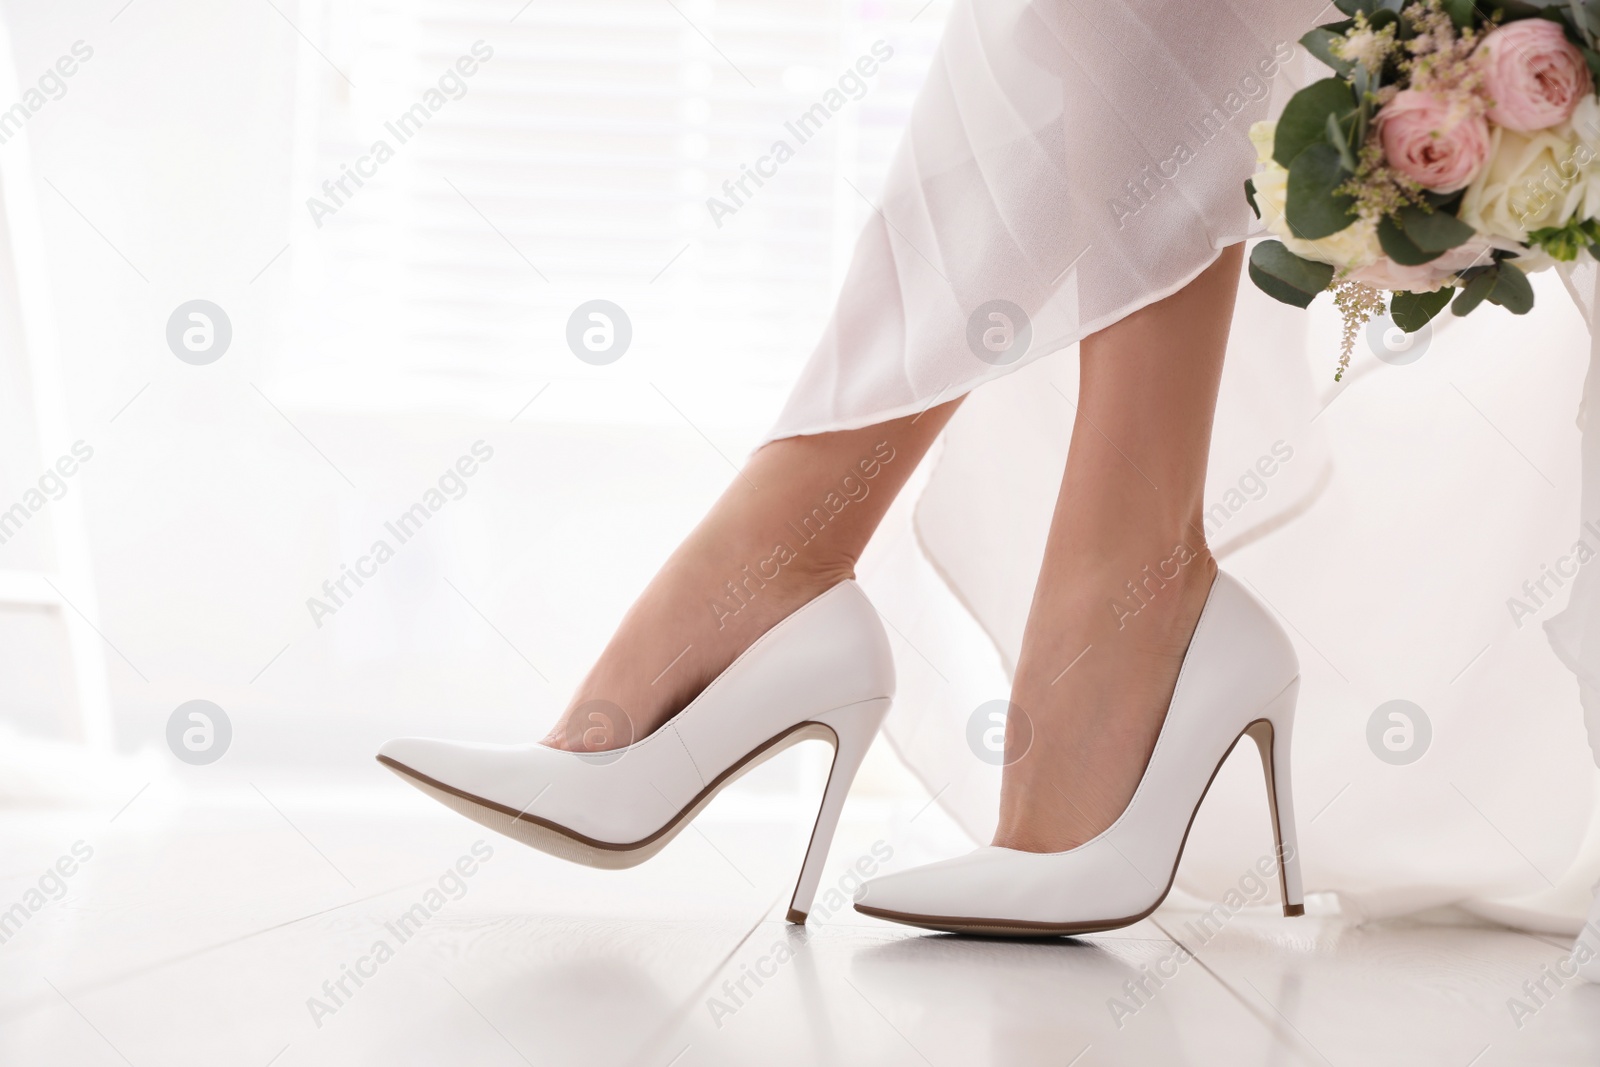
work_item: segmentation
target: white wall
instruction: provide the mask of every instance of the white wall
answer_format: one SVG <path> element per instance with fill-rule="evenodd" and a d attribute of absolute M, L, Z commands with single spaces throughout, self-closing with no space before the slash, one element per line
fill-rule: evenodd
<path fill-rule="evenodd" d="M 158 744 L 167 717 L 180 702 L 201 697 L 221 704 L 235 721 L 234 761 L 365 759 L 381 738 L 421 729 L 497 738 L 538 736 L 638 588 L 731 476 L 727 463 L 692 427 L 668 417 L 651 426 L 585 428 L 558 421 L 585 386 L 557 383 L 513 426 L 509 418 L 541 384 L 530 372 L 525 393 L 492 391 L 475 415 L 358 412 L 366 398 L 352 395 L 349 412 L 265 399 L 290 323 L 294 250 L 271 262 L 291 239 L 303 191 L 293 187 L 297 82 L 308 47 L 271 5 L 133 0 L 79 5 L 7 4 L 20 72 L 29 79 L 82 39 L 95 54 L 27 127 L 47 236 L 70 424 L 96 451 L 70 490 L 86 500 L 120 748 Z M 480 438 L 495 449 L 462 500 L 451 503 L 333 618 L 316 627 L 305 603 Z M 69 692 L 55 628 L 38 613 L 0 612 L 0 717 L 37 732 L 54 732 Z M 233 321 L 233 346 L 219 362 L 198 368 L 178 361 L 164 344 L 166 318 L 178 304 L 197 297 L 221 304 Z M 776 393 L 732 417 L 686 405 L 727 456 L 741 459 L 780 398 Z M 37 476 L 36 459 L 10 453 L 5 466 L 4 499 Z M 0 566 L 26 563 L 22 541 L 0 548 Z"/>

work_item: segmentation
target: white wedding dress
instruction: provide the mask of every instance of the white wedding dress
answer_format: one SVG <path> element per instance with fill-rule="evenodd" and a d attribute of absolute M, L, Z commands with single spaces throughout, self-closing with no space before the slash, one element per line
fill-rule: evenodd
<path fill-rule="evenodd" d="M 1236 314 L 1211 459 L 1206 531 L 1215 552 L 1287 619 L 1305 669 L 1295 756 L 1306 886 L 1360 917 L 1449 905 L 1546 931 L 1576 930 L 1600 866 L 1592 825 L 1596 781 L 1578 705 L 1600 709 L 1600 579 L 1592 567 L 1546 587 L 1526 616 L 1507 606 L 1584 536 L 1600 551 L 1600 427 L 1581 436 L 1572 425 L 1590 345 L 1583 324 L 1546 275 L 1534 316 L 1516 321 L 1497 309 L 1435 330 L 1429 354 L 1407 366 L 1386 365 L 1363 346 L 1352 372 L 1335 387 L 1337 320 L 1278 305 L 1245 282 Z M 1043 549 L 1076 407 L 1075 342 L 1187 284 L 1226 247 L 1258 232 L 1241 190 L 1254 165 L 1247 129 L 1324 71 L 1294 43 L 1330 10 L 1323 0 L 1124 0 L 1102 3 L 958 0 L 874 214 L 863 232 L 831 323 L 768 439 L 871 425 L 973 392 L 955 416 L 922 481 L 895 507 L 861 572 L 897 635 L 902 690 L 886 730 L 894 747 L 960 826 L 986 844 L 997 812 L 999 769 L 975 757 L 966 739 L 973 709 L 1005 694 Z M 1219 777 L 1190 839 L 1178 886 L 1201 898 L 1218 896 L 1270 848 L 1258 768 L 1235 761 Z M 969 322 L 994 300 L 1015 305 L 1030 327 L 1025 355 L 1002 366 L 969 339 Z M 1404 698 L 1423 710 L 1380 722 L 1376 737 L 1399 722 L 1419 758 L 1405 765 L 1368 731 L 1379 704 Z M 1594 306 L 1592 269 L 1567 279 L 1585 310 Z"/>

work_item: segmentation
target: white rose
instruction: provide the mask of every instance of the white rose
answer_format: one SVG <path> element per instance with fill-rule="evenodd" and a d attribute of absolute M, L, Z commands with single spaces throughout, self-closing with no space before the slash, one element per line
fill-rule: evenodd
<path fill-rule="evenodd" d="M 1375 263 L 1382 254 L 1375 221 L 1360 219 L 1335 234 L 1315 240 L 1305 240 L 1294 236 L 1284 216 L 1287 194 L 1288 171 L 1269 159 L 1263 161 L 1254 179 L 1256 198 L 1265 225 L 1290 251 L 1303 258 L 1332 265 L 1344 272 L 1357 270 Z M 1252 140 L 1256 139 L 1253 127 Z"/>
<path fill-rule="evenodd" d="M 1249 130 L 1249 137 L 1256 149 L 1259 163 L 1266 163 L 1272 160 L 1275 144 L 1276 122 L 1264 120 L 1253 123 Z M 1597 136 L 1600 136 L 1600 124 L 1597 124 Z"/>
<path fill-rule="evenodd" d="M 1593 151 L 1600 152 L 1600 99 L 1591 94 L 1585 94 L 1580 100 L 1565 128 L 1569 130 L 1572 138 L 1586 145 Z"/>
<path fill-rule="evenodd" d="M 1579 180 L 1583 188 L 1583 195 L 1577 211 L 1577 217 L 1584 219 L 1600 218 L 1600 98 L 1586 93 L 1581 99 L 1568 124 L 1562 129 L 1575 144 L 1573 160 L 1582 170 Z"/>
<path fill-rule="evenodd" d="M 1564 126 L 1526 133 L 1495 126 L 1491 134 L 1490 159 L 1466 190 L 1457 216 L 1482 234 L 1526 244 L 1529 231 L 1564 225 L 1586 204 L 1594 178 L 1590 165 L 1596 162 L 1596 152 L 1576 137 L 1571 126 Z"/>

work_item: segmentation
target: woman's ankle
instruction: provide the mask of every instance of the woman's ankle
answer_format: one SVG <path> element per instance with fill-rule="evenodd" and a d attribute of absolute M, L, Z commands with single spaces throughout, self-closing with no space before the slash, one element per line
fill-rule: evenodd
<path fill-rule="evenodd" d="M 1169 547 L 1150 550 L 1123 562 L 1119 575 L 1107 583 L 1107 611 L 1119 632 L 1132 628 L 1141 617 L 1164 617 L 1171 614 L 1186 615 L 1196 600 L 1203 601 L 1208 594 L 1219 568 L 1207 545 L 1192 538 L 1188 542 L 1176 541 Z"/>
<path fill-rule="evenodd" d="M 706 614 L 718 632 L 754 624 L 763 630 L 839 582 L 855 577 L 854 559 L 838 553 L 799 553 L 780 541 L 769 545 L 748 542 L 737 545 L 723 545 L 708 553 L 709 565 L 703 560 L 682 578 L 700 591 Z M 759 632 L 747 636 L 747 644 L 759 636 Z"/>
<path fill-rule="evenodd" d="M 628 612 L 617 632 L 573 694 L 566 711 L 543 743 L 554 747 L 578 751 L 619 747 L 648 736 L 685 705 L 767 631 L 814 598 L 854 574 L 853 560 L 822 552 L 763 567 L 770 555 L 751 547 L 755 542 L 734 543 L 706 538 L 704 530 L 668 561 Z M 617 726 L 597 733 L 584 724 L 596 714 Z M 604 744 L 595 745 L 592 738 L 603 735 Z"/>

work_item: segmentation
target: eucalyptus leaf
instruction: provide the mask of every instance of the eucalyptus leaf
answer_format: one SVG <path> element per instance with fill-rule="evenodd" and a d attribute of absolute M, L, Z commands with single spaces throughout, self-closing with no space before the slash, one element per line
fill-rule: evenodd
<path fill-rule="evenodd" d="M 1392 217 L 1386 216 L 1380 220 L 1377 231 L 1380 244 L 1385 254 L 1396 263 L 1405 266 L 1418 266 L 1439 258 L 1442 252 L 1422 250 Z"/>
<path fill-rule="evenodd" d="M 1442 210 L 1427 211 L 1415 206 L 1405 206 L 1399 210 L 1399 222 L 1409 240 L 1423 251 L 1441 253 L 1457 247 L 1471 239 L 1476 233 L 1472 226 L 1461 221 L 1453 215 Z"/>
<path fill-rule="evenodd" d="M 1348 143 L 1347 136 L 1336 116 L 1330 113 L 1327 118 L 1326 125 L 1328 142 L 1338 151 L 1341 164 L 1347 171 L 1354 173 L 1357 168 L 1357 163 Z"/>
<path fill-rule="evenodd" d="M 1244 184 L 1245 196 L 1248 203 L 1257 219 L 1261 219 L 1261 212 L 1256 197 L 1257 193 L 1253 179 L 1246 179 Z"/>
<path fill-rule="evenodd" d="M 1544 8 L 1518 0 L 1487 0 L 1477 5 L 1487 20 L 1498 14 L 1506 22 L 1528 18 L 1543 17 L 1545 13 Z"/>
<path fill-rule="evenodd" d="M 1467 29 L 1473 25 L 1475 8 L 1474 0 L 1443 0 L 1443 8 L 1447 12 L 1458 29 Z"/>
<path fill-rule="evenodd" d="M 1471 280 L 1455 299 L 1452 308 L 1454 315 L 1461 318 L 1474 310 L 1490 293 L 1495 287 L 1500 267 L 1496 266 L 1475 276 Z"/>
<path fill-rule="evenodd" d="M 1510 262 L 1502 261 L 1496 269 L 1496 281 L 1488 296 L 1489 301 L 1505 308 L 1516 315 L 1526 314 L 1533 308 L 1534 294 L 1530 281 L 1522 270 Z"/>
<path fill-rule="evenodd" d="M 1299 43 L 1317 59 L 1341 75 L 1347 76 L 1354 64 L 1337 56 L 1332 50 L 1332 42 L 1342 39 L 1342 33 L 1335 32 L 1325 27 L 1320 27 L 1310 31 L 1301 37 Z"/>
<path fill-rule="evenodd" d="M 1352 176 L 1343 167 L 1337 150 L 1323 140 L 1309 146 L 1296 158 L 1289 169 L 1285 218 L 1294 236 L 1306 240 L 1317 240 L 1342 231 L 1354 222 L 1355 198 L 1335 191 Z"/>
<path fill-rule="evenodd" d="M 1282 302 L 1301 308 L 1307 307 L 1317 295 L 1328 287 L 1335 273 L 1332 265 L 1313 262 L 1291 253 L 1280 241 L 1265 241 L 1256 245 L 1250 256 L 1248 271 L 1251 279 L 1262 291 Z"/>
<path fill-rule="evenodd" d="M 1328 78 L 1313 83 L 1295 94 L 1286 105 L 1276 127 L 1273 159 L 1288 169 L 1307 147 L 1318 142 L 1325 142 L 1327 134 L 1327 119 L 1331 114 L 1341 123 L 1356 112 L 1356 102 L 1349 84 L 1341 78 Z"/>
<path fill-rule="evenodd" d="M 1351 72 L 1351 80 L 1355 91 L 1356 107 L 1355 135 L 1357 144 L 1365 144 L 1372 110 L 1373 92 L 1377 87 L 1373 82 L 1372 76 L 1365 67 L 1358 65 Z"/>
<path fill-rule="evenodd" d="M 1423 328 L 1447 306 L 1455 292 L 1452 287 L 1446 286 L 1434 292 L 1420 293 L 1405 291 L 1397 291 L 1391 296 L 1390 315 L 1397 326 L 1407 333 L 1414 333 Z"/>

